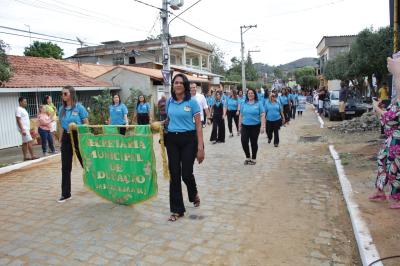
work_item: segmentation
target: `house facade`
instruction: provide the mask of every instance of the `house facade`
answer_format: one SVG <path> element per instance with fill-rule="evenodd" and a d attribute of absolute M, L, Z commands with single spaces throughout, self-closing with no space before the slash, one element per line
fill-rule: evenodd
<path fill-rule="evenodd" d="M 77 49 L 77 53 L 69 59 L 75 61 L 79 61 L 83 63 L 90 63 L 112 65 L 137 65 L 149 63 L 157 63 L 162 64 L 163 59 L 162 52 L 162 48 L 160 38 L 153 40 L 147 40 L 131 42 L 110 41 L 104 42 L 98 46 L 90 46 Z M 205 72 L 211 72 L 211 66 L 210 59 L 212 52 L 212 47 L 205 43 L 187 36 L 179 36 L 170 38 L 170 60 L 171 66 L 174 66 L 200 70 Z"/>
<path fill-rule="evenodd" d="M 39 108 L 46 94 L 52 96 L 54 103 L 57 107 L 61 105 L 61 93 L 62 87 L 70 85 L 76 89 L 78 98 L 80 102 L 87 106 L 92 96 L 97 95 L 106 89 L 115 90 L 119 90 L 118 86 L 114 88 L 110 82 L 96 80 L 71 69 L 61 64 L 59 60 L 48 58 L 31 57 L 21 56 L 7 56 L 8 60 L 12 68 L 13 75 L 9 81 L 2 84 L 0 88 L 0 121 L 2 125 L 0 129 L 0 149 L 17 146 L 21 145 L 21 138 L 17 130 L 15 112 L 18 105 L 18 98 L 23 95 L 28 101 L 27 111 L 32 119 L 37 116 Z"/>
<path fill-rule="evenodd" d="M 340 54 L 344 52 L 348 52 L 351 46 L 357 38 L 357 35 L 345 35 L 343 36 L 324 36 L 316 47 L 319 59 L 320 60 L 319 65 L 320 80 L 321 82 L 320 86 L 326 86 L 329 88 L 336 88 L 340 82 L 336 80 L 334 81 L 329 81 L 325 79 L 324 74 L 326 65 L 328 61 L 334 59 Z"/>

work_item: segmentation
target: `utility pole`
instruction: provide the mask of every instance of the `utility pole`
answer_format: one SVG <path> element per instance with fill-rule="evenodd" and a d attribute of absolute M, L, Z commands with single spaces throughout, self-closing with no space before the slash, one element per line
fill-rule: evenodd
<path fill-rule="evenodd" d="M 28 27 L 29 32 L 30 44 L 32 44 L 31 35 L 31 30 L 30 25 L 26 24 L 23 24 L 27 27 Z"/>
<path fill-rule="evenodd" d="M 246 85 L 245 69 L 244 58 L 244 49 L 243 34 L 249 30 L 250 29 L 254 27 L 255 27 L 256 29 L 257 25 L 248 25 L 250 26 L 242 25 L 244 26 L 240 26 L 241 36 L 241 51 L 242 69 L 242 90 L 244 94 L 245 94 L 247 90 Z"/>
<path fill-rule="evenodd" d="M 399 33 L 398 23 L 399 23 L 398 5 L 398 0 L 394 0 L 393 13 L 393 22 L 394 20 L 393 27 L 394 34 L 393 43 L 393 54 L 397 53 L 398 49 Z"/>
<path fill-rule="evenodd" d="M 163 55 L 162 60 L 163 68 L 162 73 L 164 81 L 164 93 L 168 92 L 171 85 L 171 78 L 170 59 L 169 38 L 169 34 L 168 13 L 168 0 L 162 0 L 162 8 L 160 16 L 161 16 L 162 22 L 162 32 L 161 36 L 162 52 Z"/>

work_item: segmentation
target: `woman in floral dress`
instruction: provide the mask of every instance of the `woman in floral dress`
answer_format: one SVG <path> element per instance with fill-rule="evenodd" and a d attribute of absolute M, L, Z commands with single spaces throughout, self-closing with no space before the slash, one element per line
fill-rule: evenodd
<path fill-rule="evenodd" d="M 385 129 L 386 140 L 378 154 L 378 171 L 375 184 L 376 192 L 368 198 L 371 200 L 376 201 L 384 201 L 388 198 L 396 201 L 391 203 L 389 207 L 393 209 L 400 209 L 400 128 L 400 82 L 398 81 L 400 78 L 400 60 L 388 58 L 388 68 L 395 78 L 396 82 L 397 99 L 393 101 L 391 105 L 385 110 L 381 108 L 380 102 L 374 100 L 374 108 L 381 118 L 381 122 Z M 384 189 L 388 183 L 391 187 L 390 197 L 386 197 Z"/>

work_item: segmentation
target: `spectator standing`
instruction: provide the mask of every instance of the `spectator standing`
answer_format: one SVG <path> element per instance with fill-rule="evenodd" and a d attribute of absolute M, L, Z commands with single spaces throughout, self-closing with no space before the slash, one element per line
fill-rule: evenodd
<path fill-rule="evenodd" d="M 19 105 L 16 110 L 15 112 L 17 127 L 22 137 L 22 144 L 23 160 L 25 160 L 23 161 L 36 159 L 39 158 L 35 156 L 34 153 L 32 145 L 33 145 L 33 141 L 32 137 L 30 133 L 30 122 L 29 115 L 26 109 L 25 108 L 27 105 L 27 99 L 24 97 L 19 97 L 18 102 L 19 100 Z M 30 157 L 28 157 L 28 156 L 28 151 L 30 155 Z"/>
<path fill-rule="evenodd" d="M 348 89 L 345 82 L 343 81 L 341 81 L 340 84 L 341 88 L 339 92 L 339 113 L 343 121 L 344 119 L 345 121 L 345 108 L 347 100 L 348 94 Z"/>
<path fill-rule="evenodd" d="M 47 156 L 47 147 L 49 147 L 51 153 L 55 153 L 53 138 L 50 131 L 52 126 L 53 120 L 49 115 L 47 111 L 47 108 L 43 105 L 42 104 L 39 108 L 40 112 L 38 116 L 39 125 L 38 130 L 39 136 L 40 134 L 42 148 L 43 156 Z"/>
<path fill-rule="evenodd" d="M 44 98 L 43 104 L 45 105 L 46 111 L 49 115 L 50 117 L 53 121 L 51 124 L 50 133 L 53 139 L 53 143 L 55 144 L 55 140 L 57 139 L 58 141 L 58 137 L 56 133 L 57 131 L 57 119 L 58 121 L 57 114 L 57 109 L 53 102 L 52 103 L 52 98 L 50 95 L 46 95 Z"/>

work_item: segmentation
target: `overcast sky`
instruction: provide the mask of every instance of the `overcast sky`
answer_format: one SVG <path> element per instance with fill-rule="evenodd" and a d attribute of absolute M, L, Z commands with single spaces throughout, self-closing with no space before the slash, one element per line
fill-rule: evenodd
<path fill-rule="evenodd" d="M 169 27 L 172 36 L 185 35 L 209 43 L 216 43 L 225 54 L 225 61 L 229 62 L 233 56 L 240 57 L 240 26 L 257 24 L 257 28 L 253 28 L 244 34 L 245 50 L 261 50 L 252 54 L 253 62 L 267 63 L 271 65 L 284 64 L 303 57 L 317 57 L 316 47 L 323 36 L 356 34 L 366 27 L 380 28 L 389 24 L 389 11 L 388 0 L 250 0 L 243 1 L 231 0 L 202 0 L 180 17 L 217 37 L 212 36 L 197 29 L 178 19 L 174 20 Z M 143 40 L 150 34 L 156 35 L 160 34 L 161 24 L 159 17 L 159 10 L 131 0 L 100 1 L 86 0 L 0 0 L 0 26 L 4 26 L 27 30 L 29 25 L 32 32 L 37 32 L 72 39 L 79 38 L 89 43 L 97 44 L 104 41 L 119 40 L 123 42 Z M 29 45 L 30 39 L 0 33 L 0 38 L 10 45 L 9 54 L 22 55 L 24 47 Z M 66 56 L 72 56 L 76 51 L 77 45 L 58 43 L 64 50 Z M 162 0 L 144 0 L 142 1 L 161 8 Z M 198 0 L 185 0 L 182 10 L 194 4 Z M 30 34 L 7 30 L 0 27 L 0 32 L 10 32 L 25 35 Z M 172 11 L 177 14 L 182 11 Z"/>

